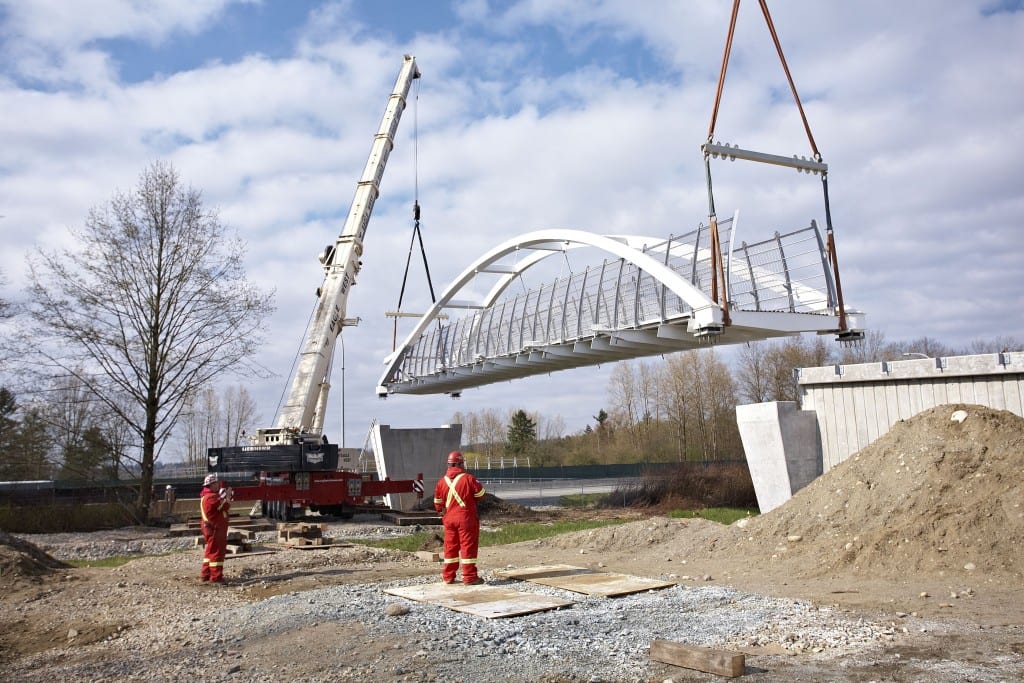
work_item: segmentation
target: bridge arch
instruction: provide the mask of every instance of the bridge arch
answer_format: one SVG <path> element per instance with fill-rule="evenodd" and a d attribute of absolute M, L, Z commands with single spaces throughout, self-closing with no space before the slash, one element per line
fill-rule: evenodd
<path fill-rule="evenodd" d="M 663 240 L 633 236 L 604 236 L 577 229 L 561 229 L 555 228 L 526 233 L 496 246 L 471 263 L 446 289 L 397 348 L 385 361 L 385 370 L 378 384 L 378 394 L 387 394 L 387 385 L 395 376 L 402 362 L 404 354 L 445 308 L 483 309 L 493 304 L 515 278 L 547 258 L 568 249 L 592 247 L 622 259 L 655 278 L 683 301 L 692 309 L 695 326 L 699 329 L 721 327 L 723 317 L 721 307 L 703 292 L 670 268 L 643 250 L 643 245 L 657 243 Z M 482 301 L 476 302 L 455 300 L 455 296 L 480 274 L 498 274 L 499 278 Z M 535 251 L 512 266 L 499 263 L 504 257 L 525 249 Z"/>

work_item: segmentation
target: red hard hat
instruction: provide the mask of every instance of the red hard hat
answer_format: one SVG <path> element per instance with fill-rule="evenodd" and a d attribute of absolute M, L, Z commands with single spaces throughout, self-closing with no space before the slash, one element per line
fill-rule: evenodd
<path fill-rule="evenodd" d="M 464 459 L 463 454 L 459 451 L 452 451 L 448 456 L 447 461 L 449 465 L 464 465 Z"/>

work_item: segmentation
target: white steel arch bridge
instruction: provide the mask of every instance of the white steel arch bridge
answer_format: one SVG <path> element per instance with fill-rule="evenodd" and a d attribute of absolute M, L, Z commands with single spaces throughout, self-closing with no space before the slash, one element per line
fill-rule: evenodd
<path fill-rule="evenodd" d="M 604 236 L 578 230 L 552 229 L 528 233 L 498 245 L 475 260 L 453 281 L 386 361 L 377 389 L 378 395 L 447 393 L 457 396 L 463 389 L 565 369 L 697 348 L 708 343 L 731 344 L 808 332 L 835 334 L 841 342 L 862 337 L 864 314 L 841 306 L 825 243 L 817 223 L 752 244 L 732 244 L 738 215 L 717 223 L 717 231 L 705 226 L 679 237 Z M 547 258 L 585 246 L 604 254 L 604 259 L 516 294 L 509 286 Z M 477 291 L 487 291 L 482 297 L 458 298 Z M 715 272 L 722 272 L 720 290 Z"/>

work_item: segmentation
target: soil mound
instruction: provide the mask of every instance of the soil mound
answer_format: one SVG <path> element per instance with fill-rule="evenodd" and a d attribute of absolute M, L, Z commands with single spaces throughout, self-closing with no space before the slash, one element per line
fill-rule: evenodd
<path fill-rule="evenodd" d="M 808 575 L 841 569 L 893 575 L 911 572 L 982 571 L 988 574 L 1024 575 L 1024 478 L 1024 419 L 1010 412 L 976 405 L 957 404 L 934 407 L 896 425 L 886 434 L 810 484 L 781 507 L 751 521 L 745 527 L 748 543 L 758 545 L 775 560 L 784 560 L 786 555 L 816 556 Z"/>
<path fill-rule="evenodd" d="M 478 513 L 483 517 L 529 518 L 535 515 L 534 511 L 527 507 L 501 499 L 490 493 L 485 493 L 477 502 Z"/>
<path fill-rule="evenodd" d="M 15 537 L 0 530 L 0 585 L 9 585 L 17 579 L 32 578 L 38 577 L 48 574 L 57 569 L 68 568 L 68 565 L 54 558 L 30 542 Z"/>
<path fill-rule="evenodd" d="M 1024 580 L 1024 430 L 1024 419 L 1010 412 L 974 405 L 956 404 L 932 408 L 896 425 L 885 435 L 808 485 L 782 506 L 764 515 L 749 518 L 727 527 L 700 519 L 685 520 L 658 518 L 569 534 L 540 542 L 546 546 L 589 552 L 616 552 L 665 557 L 724 560 L 742 568 L 754 563 L 771 566 L 797 578 L 851 573 L 893 579 L 907 576 L 972 573 Z"/>

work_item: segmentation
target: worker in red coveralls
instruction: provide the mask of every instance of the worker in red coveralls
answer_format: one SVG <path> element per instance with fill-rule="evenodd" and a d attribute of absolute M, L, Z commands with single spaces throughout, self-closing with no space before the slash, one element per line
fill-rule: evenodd
<path fill-rule="evenodd" d="M 201 529 L 205 542 L 205 550 L 200 579 L 216 584 L 224 584 L 223 569 L 226 554 L 231 490 L 223 487 L 215 474 L 208 474 L 204 480 L 204 486 L 201 493 L 201 508 L 202 522 Z"/>
<path fill-rule="evenodd" d="M 458 451 L 452 451 L 447 458 L 448 468 L 444 477 L 439 480 L 435 488 L 434 507 L 437 512 L 443 512 L 442 519 L 445 531 L 442 579 L 447 584 L 454 583 L 461 562 L 462 582 L 467 585 L 481 584 L 477 569 L 477 557 L 479 541 L 479 520 L 476 502 L 486 494 L 484 488 L 474 476 L 466 471 L 463 455 Z"/>

